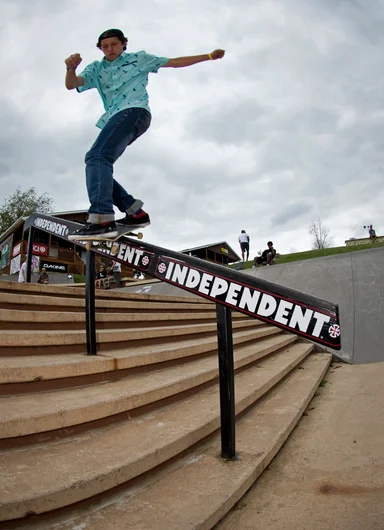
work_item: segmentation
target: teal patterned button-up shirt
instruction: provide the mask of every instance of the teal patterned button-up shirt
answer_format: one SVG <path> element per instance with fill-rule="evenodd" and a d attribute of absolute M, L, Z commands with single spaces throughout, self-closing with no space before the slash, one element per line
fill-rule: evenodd
<path fill-rule="evenodd" d="M 127 53 L 123 52 L 118 58 L 111 62 L 104 57 L 101 61 L 95 61 L 89 65 L 78 75 L 84 79 L 84 85 L 77 89 L 79 93 L 96 87 L 103 101 L 105 112 L 96 123 L 96 127 L 103 128 L 110 118 L 120 111 L 129 108 L 144 108 L 150 112 L 149 103 L 149 99 L 147 91 L 148 77 L 148 73 L 157 73 L 160 67 L 165 65 L 170 59 L 147 54 L 144 50 L 136 53 Z"/>

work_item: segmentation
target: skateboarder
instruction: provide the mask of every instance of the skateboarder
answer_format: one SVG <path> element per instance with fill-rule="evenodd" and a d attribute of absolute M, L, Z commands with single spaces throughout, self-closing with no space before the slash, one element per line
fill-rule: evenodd
<path fill-rule="evenodd" d="M 76 53 L 65 59 L 67 69 L 65 85 L 68 90 L 76 89 L 79 93 L 94 88 L 98 90 L 104 105 L 105 112 L 96 124 L 101 130 L 97 139 L 85 157 L 86 171 L 86 183 L 90 204 L 88 220 L 84 227 L 69 235 L 68 240 L 78 240 L 110 239 L 117 236 L 113 205 L 126 215 L 117 222 L 124 224 L 133 229 L 150 225 L 150 217 L 142 208 L 143 202 L 129 194 L 113 177 L 113 165 L 122 154 L 127 146 L 131 144 L 150 127 L 151 115 L 148 103 L 147 83 L 149 73 L 157 73 L 160 68 L 165 67 L 177 68 L 190 66 L 202 62 L 224 58 L 224 50 L 219 49 L 207 54 L 169 59 L 148 54 L 144 51 L 133 53 L 125 53 L 128 40 L 120 29 L 109 29 L 99 36 L 97 46 L 104 55 L 103 60 L 91 62 L 78 76 L 75 71 L 82 61 L 80 54 Z"/>

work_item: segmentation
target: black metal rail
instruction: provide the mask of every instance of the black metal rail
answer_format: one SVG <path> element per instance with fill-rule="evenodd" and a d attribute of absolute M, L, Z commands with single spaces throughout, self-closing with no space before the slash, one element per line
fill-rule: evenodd
<path fill-rule="evenodd" d="M 337 350 L 341 348 L 341 336 L 338 305 L 333 303 L 248 275 L 225 266 L 212 263 L 131 238 L 126 237 L 111 245 L 109 250 L 97 245 L 92 247 L 93 251 L 101 255 L 110 255 L 113 259 L 150 275 L 163 281 L 222 305 L 277 326 L 288 332 L 296 334 L 312 341 Z M 53 234 L 63 239 L 67 239 L 68 233 L 79 228 L 79 224 L 40 214 L 33 214 L 25 221 L 24 230 L 34 227 Z M 75 243 L 84 248 L 87 244 Z"/>

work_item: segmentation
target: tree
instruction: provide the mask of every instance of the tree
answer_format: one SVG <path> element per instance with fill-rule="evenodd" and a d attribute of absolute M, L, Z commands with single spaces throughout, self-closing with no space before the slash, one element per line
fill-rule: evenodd
<path fill-rule="evenodd" d="M 329 231 L 327 227 L 325 227 L 320 219 L 312 222 L 309 228 L 309 233 L 312 238 L 312 249 L 318 249 L 329 248 L 332 243 L 332 239 L 329 235 Z"/>
<path fill-rule="evenodd" d="M 20 188 L 17 188 L 13 194 L 6 198 L 3 205 L 0 209 L 0 235 L 4 232 L 16 221 L 21 217 L 26 217 L 36 212 L 43 213 L 48 213 L 52 211 L 54 204 L 54 200 L 45 193 L 39 196 L 38 197 L 34 187 L 32 187 L 23 192 Z"/>

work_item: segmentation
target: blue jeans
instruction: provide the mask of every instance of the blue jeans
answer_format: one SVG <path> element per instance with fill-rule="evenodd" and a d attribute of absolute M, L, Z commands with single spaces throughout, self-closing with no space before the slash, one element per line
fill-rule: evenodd
<path fill-rule="evenodd" d="M 151 120 L 151 115 L 146 109 L 138 108 L 129 108 L 114 115 L 103 128 L 95 142 L 85 157 L 86 169 L 86 183 L 90 204 L 89 213 L 114 216 L 113 204 L 122 212 L 125 212 L 135 200 L 113 177 L 113 164 L 123 153 L 127 147 L 131 144 L 149 128 Z M 101 218 L 98 222 L 104 221 Z"/>

